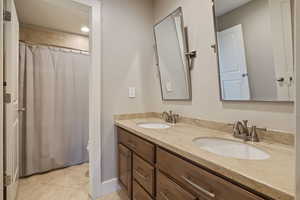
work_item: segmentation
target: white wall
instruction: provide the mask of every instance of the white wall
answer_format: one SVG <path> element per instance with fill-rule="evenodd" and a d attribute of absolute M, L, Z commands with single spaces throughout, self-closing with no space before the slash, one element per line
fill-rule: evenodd
<path fill-rule="evenodd" d="M 168 102 L 162 103 L 160 95 L 159 82 L 157 76 L 157 72 L 153 66 L 152 79 L 150 83 L 153 87 L 152 95 L 153 99 L 151 106 L 152 110 L 160 112 L 164 110 L 172 109 L 182 115 L 204 119 L 226 122 L 232 122 L 235 120 L 248 119 L 260 127 L 263 127 L 290 132 L 295 132 L 295 121 L 293 104 L 289 103 L 244 103 L 230 102 L 224 103 L 219 100 L 219 90 L 217 66 L 217 60 L 216 55 L 210 47 L 211 45 L 215 43 L 214 30 L 212 9 L 212 5 L 210 1 L 188 0 L 154 0 L 155 23 L 180 6 L 183 8 L 185 24 L 189 30 L 190 49 L 199 51 L 196 59 L 195 66 L 192 72 L 193 101 L 189 102 Z"/>
<path fill-rule="evenodd" d="M 299 68 L 300 66 L 300 12 L 296 12 L 295 23 L 296 21 L 295 25 L 296 33 L 295 31 L 296 51 L 296 74 L 297 78 L 296 91 L 296 122 L 297 126 L 296 129 L 298 133 L 300 130 L 300 80 L 299 82 L 300 72 Z M 296 200 L 300 200 L 300 134 L 297 134 L 296 137 L 296 186 Z M 300 9 L 300 2 L 296 0 L 296 3 L 295 10 L 299 11 Z"/>
<path fill-rule="evenodd" d="M 147 95 L 150 88 L 146 85 L 150 70 L 153 66 L 153 40 L 152 27 L 153 23 L 152 0 L 103 0 L 102 17 L 103 15 L 103 61 L 102 116 L 102 171 L 103 181 L 117 177 L 116 160 L 116 135 L 114 131 L 113 118 L 114 114 L 132 113 L 147 112 L 146 107 L 149 103 L 151 97 Z M 136 87 L 136 92 L 137 98 L 133 99 L 128 99 L 128 87 Z"/>

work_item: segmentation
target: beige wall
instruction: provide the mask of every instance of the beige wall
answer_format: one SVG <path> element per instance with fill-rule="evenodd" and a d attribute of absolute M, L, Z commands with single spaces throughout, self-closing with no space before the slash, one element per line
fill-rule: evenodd
<path fill-rule="evenodd" d="M 275 69 L 275 65 L 273 55 L 273 50 L 271 28 L 269 1 L 267 0 L 253 0 L 243 6 L 236 9 L 222 16 L 218 17 L 218 23 L 219 31 L 221 31 L 239 24 L 242 24 L 246 55 L 247 65 L 248 71 L 250 75 L 249 78 L 251 93 L 251 98 L 256 99 L 278 99 L 277 94 L 277 87 Z M 264 88 L 260 86 L 264 84 Z"/>
<path fill-rule="evenodd" d="M 163 103 L 160 96 L 159 83 L 155 67 L 152 67 L 152 82 L 149 84 L 153 85 L 152 95 L 153 99 L 151 106 L 153 111 L 161 111 L 171 109 L 183 115 L 204 119 L 226 122 L 232 122 L 236 120 L 248 119 L 259 127 L 265 127 L 273 129 L 291 132 L 295 132 L 295 121 L 293 104 L 289 103 L 255 103 L 221 102 L 219 99 L 219 90 L 217 66 L 217 60 L 216 55 L 210 47 L 211 45 L 215 43 L 214 30 L 212 9 L 212 5 L 210 1 L 189 0 L 155 0 L 154 6 L 155 20 L 156 22 L 169 14 L 179 6 L 183 8 L 185 24 L 189 29 L 190 50 L 198 50 L 198 55 L 196 59 L 195 66 L 191 73 L 192 77 L 193 99 L 191 102 L 167 102 Z"/>
<path fill-rule="evenodd" d="M 150 89 L 147 80 L 151 71 L 153 59 L 153 44 L 152 25 L 153 21 L 152 4 L 152 0 L 104 0 L 102 5 L 103 27 L 103 61 L 102 112 L 102 158 L 103 162 L 102 167 L 103 180 L 108 180 L 117 177 L 116 161 L 116 136 L 113 124 L 113 115 L 116 114 L 142 112 L 146 112 L 151 96 L 147 95 Z M 137 97 L 133 99 L 128 98 L 128 87 L 136 87 L 136 93 Z"/>
<path fill-rule="evenodd" d="M 87 51 L 89 50 L 89 38 L 85 36 L 56 31 L 43 28 L 34 26 L 22 25 L 20 27 L 20 40 L 37 44 L 52 45 L 64 47 L 77 49 Z"/>

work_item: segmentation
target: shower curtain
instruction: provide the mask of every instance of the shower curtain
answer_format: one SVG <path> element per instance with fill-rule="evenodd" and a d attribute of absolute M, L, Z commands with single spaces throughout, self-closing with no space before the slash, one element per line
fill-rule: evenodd
<path fill-rule="evenodd" d="M 20 149 L 21 165 L 20 176 L 26 176 L 68 166 L 82 163 L 88 161 L 88 154 L 87 150 L 88 138 L 88 107 L 89 75 L 90 57 L 88 55 L 70 50 L 45 46 L 33 46 L 20 42 L 20 105 L 27 110 L 20 115 L 20 122 L 21 126 L 20 135 Z"/>

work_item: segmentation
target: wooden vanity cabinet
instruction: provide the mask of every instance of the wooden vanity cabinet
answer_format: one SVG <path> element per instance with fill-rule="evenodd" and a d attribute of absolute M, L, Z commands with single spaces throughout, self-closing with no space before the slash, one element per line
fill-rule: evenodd
<path fill-rule="evenodd" d="M 155 180 L 154 182 L 155 171 L 154 173 L 155 168 L 151 165 L 146 162 L 138 156 L 134 154 L 133 157 L 133 176 L 136 181 L 152 196 L 154 196 Z"/>
<path fill-rule="evenodd" d="M 163 173 L 159 172 L 157 174 L 157 200 L 197 200 L 197 197 L 188 192 L 181 187 L 166 176 Z"/>
<path fill-rule="evenodd" d="M 118 165 L 119 181 L 122 185 L 124 189 L 127 193 L 129 198 L 131 198 L 132 186 L 132 153 L 128 148 L 121 144 L 119 144 L 118 147 Z"/>
<path fill-rule="evenodd" d="M 118 127 L 119 157 L 119 178 L 121 183 L 128 192 L 128 197 L 132 200 L 218 200 L 273 200 L 270 198 L 264 198 L 253 193 L 245 189 L 239 185 L 225 179 L 217 175 L 213 172 L 205 169 L 181 157 L 127 131 Z"/>
<path fill-rule="evenodd" d="M 151 196 L 136 182 L 138 181 L 133 180 L 133 194 L 132 199 L 135 200 L 152 200 Z"/>
<path fill-rule="evenodd" d="M 120 143 L 126 146 L 134 152 L 141 157 L 146 161 L 152 164 L 156 163 L 155 162 L 155 145 L 128 132 L 123 129 L 119 128 L 118 131 L 118 135 L 119 143 Z"/>
<path fill-rule="evenodd" d="M 158 147 L 157 152 L 157 166 L 159 170 L 173 178 L 175 181 L 188 191 L 189 191 L 194 195 L 200 200 L 251 200 L 263 200 L 262 198 L 251 193 L 229 182 L 224 179 L 217 176 L 187 161 L 182 159 L 177 156 L 162 149 Z"/>
<path fill-rule="evenodd" d="M 132 134 L 124 129 L 118 128 L 119 157 L 119 171 L 121 171 L 119 174 L 119 179 L 124 188 L 128 193 L 128 197 L 133 200 L 150 200 L 154 199 L 155 195 L 155 145 L 143 139 Z M 126 169 L 125 169 L 124 165 L 128 166 L 129 172 L 125 174 Z M 130 155 L 127 161 L 124 157 L 124 155 Z M 125 148 L 126 150 L 126 154 L 123 153 Z M 129 179 L 130 183 L 127 182 Z M 127 163 L 128 165 L 124 164 Z"/>

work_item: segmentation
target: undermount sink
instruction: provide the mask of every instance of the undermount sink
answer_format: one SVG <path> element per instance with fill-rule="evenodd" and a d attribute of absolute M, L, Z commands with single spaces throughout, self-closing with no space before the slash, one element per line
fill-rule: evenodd
<path fill-rule="evenodd" d="M 138 123 L 137 125 L 142 128 L 151 129 L 166 129 L 171 127 L 170 125 L 163 123 L 159 123 L 153 122 L 155 123 Z"/>
<path fill-rule="evenodd" d="M 218 138 L 195 138 L 193 142 L 200 148 L 202 149 L 218 155 L 226 157 L 230 157 L 239 159 L 252 160 L 265 160 L 271 157 L 270 156 L 270 155 L 264 151 L 257 148 L 251 145 L 244 143 L 231 140 L 224 139 Z"/>

